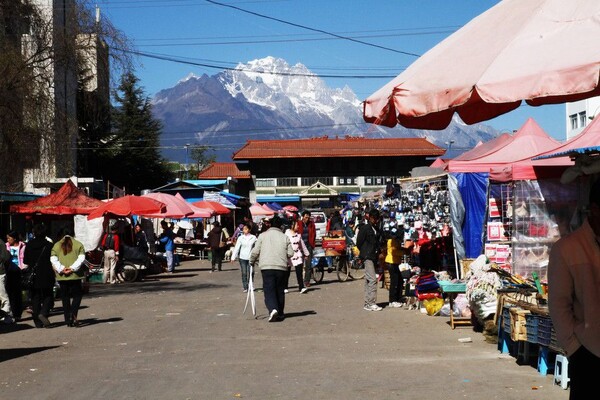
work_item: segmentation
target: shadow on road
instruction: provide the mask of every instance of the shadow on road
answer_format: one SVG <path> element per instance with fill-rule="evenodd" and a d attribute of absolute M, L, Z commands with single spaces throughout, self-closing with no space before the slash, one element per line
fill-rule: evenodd
<path fill-rule="evenodd" d="M 53 349 L 60 346 L 46 346 L 44 347 L 20 348 L 0 349 L 0 363 L 9 360 L 21 357 L 40 352 Z"/>

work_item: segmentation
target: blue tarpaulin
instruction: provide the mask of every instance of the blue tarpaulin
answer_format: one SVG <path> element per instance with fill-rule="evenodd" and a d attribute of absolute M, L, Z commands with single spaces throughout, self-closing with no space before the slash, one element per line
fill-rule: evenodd
<path fill-rule="evenodd" d="M 462 230 L 465 246 L 465 254 L 467 258 L 476 258 L 483 253 L 483 236 L 484 222 L 486 217 L 487 203 L 487 192 L 489 177 L 489 173 L 453 173 L 457 180 L 459 189 L 465 209 L 465 216 L 462 226 Z"/>
<path fill-rule="evenodd" d="M 266 203 L 266 205 L 270 208 L 275 211 L 279 211 L 283 209 L 283 207 L 279 204 L 275 202 Z"/>

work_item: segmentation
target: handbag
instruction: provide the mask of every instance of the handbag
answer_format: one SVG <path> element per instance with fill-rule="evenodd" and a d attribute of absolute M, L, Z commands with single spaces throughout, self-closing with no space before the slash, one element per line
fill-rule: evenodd
<path fill-rule="evenodd" d="M 36 262 L 33 266 L 29 266 L 21 271 L 21 284 L 23 289 L 28 290 L 33 289 L 36 273 L 37 266 L 41 257 L 44 253 L 46 247 L 45 245 Z"/>
<path fill-rule="evenodd" d="M 221 232 L 220 240 L 219 244 L 219 248 L 223 248 L 226 247 L 226 243 L 227 242 L 223 241 L 223 232 Z"/>

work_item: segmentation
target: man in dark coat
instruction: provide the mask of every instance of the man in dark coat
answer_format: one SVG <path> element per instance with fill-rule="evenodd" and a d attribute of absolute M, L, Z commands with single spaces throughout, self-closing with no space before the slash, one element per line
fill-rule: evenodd
<path fill-rule="evenodd" d="M 360 226 L 356 241 L 356 244 L 360 251 L 360 258 L 363 262 L 365 267 L 364 305 L 364 309 L 368 311 L 380 311 L 382 308 L 376 304 L 377 296 L 377 280 L 375 267 L 378 262 L 381 238 L 378 227 L 380 212 L 376 209 L 371 209 L 368 214 L 368 222 Z"/>

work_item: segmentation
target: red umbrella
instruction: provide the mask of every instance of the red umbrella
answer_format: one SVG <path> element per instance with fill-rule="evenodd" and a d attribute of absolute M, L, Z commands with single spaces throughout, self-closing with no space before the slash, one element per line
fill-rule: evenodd
<path fill-rule="evenodd" d="M 456 112 L 466 124 L 471 124 L 491 119 L 515 109 L 525 100 L 530 105 L 555 104 L 575 101 L 599 95 L 600 51 L 600 25 L 596 22 L 600 11 L 600 2 L 587 0 L 504 0 L 477 17 L 426 53 L 390 82 L 365 100 L 363 114 L 365 121 L 391 127 L 400 124 L 408 128 L 443 129 L 448 125 Z"/>
<path fill-rule="evenodd" d="M 202 200 L 202 201 L 193 202 L 192 205 L 193 205 L 200 208 L 213 210 L 215 214 L 221 215 L 224 214 L 228 214 L 230 213 L 230 209 L 229 209 L 220 203 L 211 201 Z"/>
<path fill-rule="evenodd" d="M 287 211 L 296 212 L 298 211 L 298 208 L 292 205 L 285 205 L 287 206 L 283 206 L 283 209 Z"/>
<path fill-rule="evenodd" d="M 166 205 L 163 203 L 152 198 L 132 195 L 128 195 L 123 197 L 117 198 L 109 201 L 100 206 L 88 215 L 89 220 L 109 214 L 116 216 L 129 216 L 136 215 L 145 216 L 149 214 L 154 214 L 162 212 L 166 209 Z"/>

